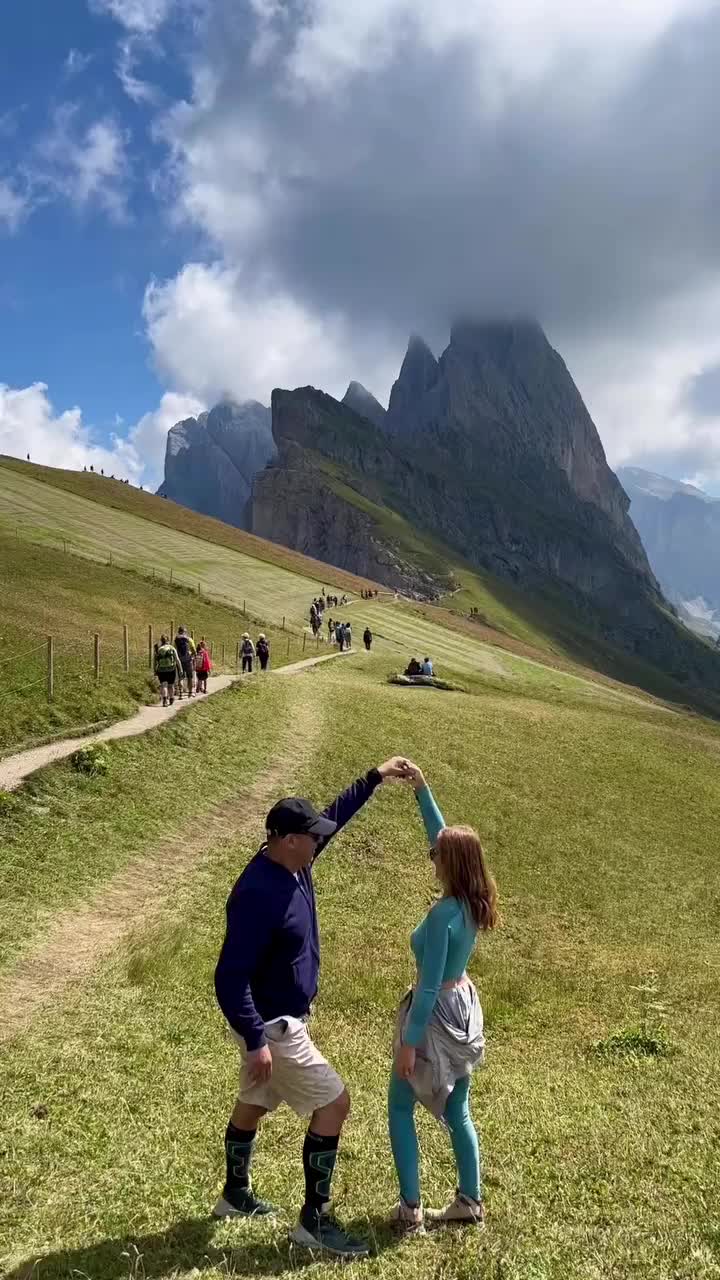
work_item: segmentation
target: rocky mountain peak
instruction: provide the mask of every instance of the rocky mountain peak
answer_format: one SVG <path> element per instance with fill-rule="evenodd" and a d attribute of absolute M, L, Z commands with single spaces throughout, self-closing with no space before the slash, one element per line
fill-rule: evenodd
<path fill-rule="evenodd" d="M 342 402 L 362 417 L 366 418 L 377 427 L 382 428 L 387 412 L 373 394 L 357 381 L 351 381 L 343 398 Z"/>
<path fill-rule="evenodd" d="M 441 376 L 441 370 L 438 362 L 424 339 L 417 335 L 411 335 L 398 378 L 394 384 L 391 392 L 388 411 L 388 417 L 396 428 L 402 423 L 404 426 L 408 417 L 424 396 L 436 386 Z"/>
<path fill-rule="evenodd" d="M 174 424 L 167 435 L 164 481 L 158 493 L 203 514 L 211 515 L 242 528 L 246 527 L 248 502 L 254 477 L 275 454 L 269 409 L 255 400 L 239 404 L 227 396 L 209 411 Z"/>

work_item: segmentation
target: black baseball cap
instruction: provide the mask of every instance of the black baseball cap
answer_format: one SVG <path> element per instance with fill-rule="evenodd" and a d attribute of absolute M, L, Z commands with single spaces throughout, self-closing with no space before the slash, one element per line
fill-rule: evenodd
<path fill-rule="evenodd" d="M 283 837 L 292 834 L 307 834 L 318 837 L 329 837 L 337 830 L 337 824 L 319 813 L 310 802 L 303 798 L 284 798 L 276 803 L 268 813 L 266 819 L 266 829 L 269 834 Z"/>

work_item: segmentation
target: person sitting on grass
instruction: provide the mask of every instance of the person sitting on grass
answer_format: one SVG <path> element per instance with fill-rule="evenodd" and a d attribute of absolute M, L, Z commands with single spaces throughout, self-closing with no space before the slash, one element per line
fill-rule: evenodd
<path fill-rule="evenodd" d="M 169 643 L 166 635 L 161 635 L 159 644 L 155 646 L 154 667 L 155 673 L 159 682 L 162 698 L 162 707 L 174 704 L 174 692 L 178 662 L 177 654 L 173 645 Z"/>
<path fill-rule="evenodd" d="M 467 826 L 447 827 L 420 769 L 409 762 L 408 767 L 430 844 L 430 854 L 442 894 L 410 937 L 418 971 L 415 986 L 402 1000 L 398 1011 L 388 1105 L 390 1140 L 400 1188 L 400 1199 L 392 1214 L 393 1225 L 402 1232 L 421 1232 L 426 1225 L 464 1224 L 481 1225 L 484 1220 L 481 1186 L 478 1137 L 468 1108 L 471 1073 L 484 1057 L 483 1015 L 476 989 L 465 971 L 479 931 L 494 929 L 498 920 L 497 891 L 476 832 Z M 457 1195 L 444 1209 L 423 1211 L 420 1192 L 414 1108 L 418 1099 L 449 1131 L 457 1168 Z"/>
<path fill-rule="evenodd" d="M 265 1217 L 275 1213 L 273 1206 L 258 1197 L 251 1184 L 250 1169 L 258 1122 L 285 1101 L 299 1116 L 310 1118 L 303 1149 L 305 1197 L 298 1225 L 290 1237 L 295 1244 L 343 1257 L 363 1257 L 369 1252 L 367 1246 L 344 1231 L 329 1212 L 330 1188 L 342 1128 L 351 1107 L 345 1083 L 313 1043 L 308 1028 L 310 1010 L 317 993 L 319 966 L 319 936 L 312 867 L 331 839 L 364 806 L 381 783 L 408 777 L 407 761 L 395 756 L 355 781 L 320 814 L 307 800 L 294 797 L 278 801 L 266 816 L 266 840 L 238 878 L 227 901 L 226 932 L 215 973 L 215 995 L 241 1053 L 240 1091 L 225 1134 L 226 1182 L 212 1213 L 217 1217 Z"/>
<path fill-rule="evenodd" d="M 413 677 L 422 674 L 422 668 L 417 659 L 412 657 L 404 673 L 407 677 Z"/>
<path fill-rule="evenodd" d="M 433 664 L 429 656 L 426 656 L 421 667 L 421 671 L 424 676 L 432 677 L 434 674 Z"/>
<path fill-rule="evenodd" d="M 212 661 L 204 638 L 202 638 L 198 645 L 195 660 L 195 669 L 197 685 L 196 690 L 198 694 L 202 693 L 207 695 L 207 682 L 210 671 L 212 667 Z"/>

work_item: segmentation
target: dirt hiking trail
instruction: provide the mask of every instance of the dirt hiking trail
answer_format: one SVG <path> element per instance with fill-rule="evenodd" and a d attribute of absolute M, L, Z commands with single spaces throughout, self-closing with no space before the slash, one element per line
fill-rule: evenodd
<path fill-rule="evenodd" d="M 296 680 L 293 685 L 284 728 L 275 755 L 259 777 L 239 794 L 196 816 L 189 824 L 166 835 L 161 842 L 102 884 L 85 901 L 54 916 L 41 939 L 10 971 L 0 976 L 0 1044 L 23 1032 L 41 1010 L 49 1006 L 55 1009 L 64 995 L 89 978 L 101 960 L 132 932 L 156 919 L 195 873 L 223 842 L 256 834 L 258 845 L 262 837 L 265 815 L 280 789 L 286 789 L 309 757 L 324 728 L 321 705 L 312 681 Z M 298 663 L 295 670 L 307 668 L 334 655 Z M 292 674 L 290 666 L 277 671 Z"/>
<path fill-rule="evenodd" d="M 179 700 L 165 709 L 160 704 L 143 706 L 132 716 L 98 732 L 74 738 L 64 739 L 0 759 L 0 790 L 11 791 L 17 788 L 26 777 L 49 764 L 66 758 L 78 749 L 94 744 L 140 735 L 163 724 L 168 720 L 202 702 L 208 697 L 225 690 L 238 681 L 254 677 L 236 675 L 212 677 L 207 694 Z M 270 671 L 270 676 L 289 675 L 340 656 L 337 651 L 296 662 Z"/>

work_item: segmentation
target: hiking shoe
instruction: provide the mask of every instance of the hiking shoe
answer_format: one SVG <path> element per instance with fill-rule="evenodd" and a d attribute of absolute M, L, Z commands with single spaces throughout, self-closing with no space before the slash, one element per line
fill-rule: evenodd
<path fill-rule="evenodd" d="M 274 1205 L 256 1196 L 252 1189 L 235 1189 L 232 1193 L 232 1199 L 228 1198 L 230 1193 L 224 1192 L 218 1200 L 212 1211 L 213 1216 L 217 1218 L 242 1217 L 267 1217 L 276 1215 L 278 1211 Z"/>
<path fill-rule="evenodd" d="M 424 1213 L 422 1205 L 413 1206 L 408 1204 L 401 1196 L 391 1212 L 389 1220 L 391 1226 L 398 1234 L 409 1235 L 418 1235 L 425 1234 L 424 1219 Z"/>
<path fill-rule="evenodd" d="M 426 1209 L 425 1214 L 425 1222 L 430 1229 L 447 1225 L 468 1225 L 483 1226 L 485 1220 L 484 1207 L 481 1201 L 477 1201 L 470 1197 L 458 1192 L 454 1200 L 443 1209 L 439 1210 Z"/>
<path fill-rule="evenodd" d="M 174 705 L 175 698 L 173 697 L 171 697 L 169 701 L 169 702 L 171 706 Z"/>
<path fill-rule="evenodd" d="M 313 1249 L 338 1257 L 353 1258 L 367 1257 L 370 1249 L 366 1243 L 348 1234 L 328 1211 L 309 1210 L 304 1208 L 301 1213 L 298 1225 L 290 1235 L 291 1242 L 304 1248 Z"/>

